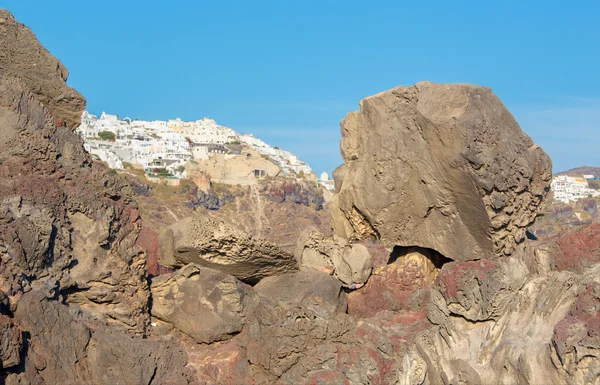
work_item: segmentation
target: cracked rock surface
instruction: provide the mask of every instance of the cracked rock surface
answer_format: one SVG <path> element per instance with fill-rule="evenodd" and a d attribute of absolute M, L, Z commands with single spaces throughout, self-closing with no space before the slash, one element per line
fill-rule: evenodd
<path fill-rule="evenodd" d="M 463 84 L 437 84 L 423 82 L 409 87 L 398 87 L 364 99 L 358 111 L 349 113 L 341 124 L 342 139 L 341 148 L 344 164 L 334 172 L 337 193 L 331 203 L 332 224 L 337 235 L 349 239 L 375 238 L 388 246 L 416 246 L 432 249 L 453 260 L 471 260 L 511 254 L 525 238 L 526 229 L 542 209 L 551 182 L 551 160 L 520 128 L 514 118 L 489 88 Z"/>

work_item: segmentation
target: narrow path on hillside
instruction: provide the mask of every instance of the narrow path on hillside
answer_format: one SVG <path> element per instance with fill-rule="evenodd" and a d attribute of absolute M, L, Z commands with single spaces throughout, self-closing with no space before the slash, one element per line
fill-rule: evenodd
<path fill-rule="evenodd" d="M 261 197 L 257 185 L 252 185 L 251 188 L 252 195 L 255 197 L 256 203 L 254 207 L 254 216 L 257 227 L 256 230 L 256 236 L 262 237 L 263 229 L 263 216 L 266 221 L 268 219 L 264 215 Z"/>

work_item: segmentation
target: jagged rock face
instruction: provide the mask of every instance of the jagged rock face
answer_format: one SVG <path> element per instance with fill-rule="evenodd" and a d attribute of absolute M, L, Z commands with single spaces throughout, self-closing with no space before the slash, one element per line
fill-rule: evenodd
<path fill-rule="evenodd" d="M 140 226 L 139 216 L 129 197 L 131 193 L 129 186 L 120 178 L 113 176 L 101 165 L 93 164 L 80 139 L 71 129 L 79 119 L 86 103 L 81 96 L 65 84 L 66 74 L 64 67 L 39 44 L 30 30 L 18 23 L 5 11 L 0 11 L 0 67 L 2 75 L 0 79 L 0 178 L 4 181 L 0 186 L 0 257 L 2 261 L 2 286 L 9 296 L 16 296 L 38 277 L 49 276 L 58 279 L 62 289 L 69 292 L 67 302 L 77 302 L 98 315 L 125 325 L 132 330 L 143 332 L 147 319 L 148 288 L 145 283 L 144 256 L 134 245 Z M 66 119 L 68 127 L 56 126 L 56 119 Z"/>
<path fill-rule="evenodd" d="M 125 324 L 140 333 L 145 327 L 148 292 L 144 277 L 144 255 L 134 246 L 140 225 L 139 216 L 129 197 L 131 193 L 128 185 L 120 178 L 110 175 L 107 169 L 93 162 L 84 150 L 80 138 L 68 128 L 55 126 L 52 117 L 23 81 L 4 73 L 0 80 L 0 177 L 4 181 L 0 186 L 0 258 L 2 262 L 2 287 L 9 296 L 17 295 L 38 277 L 50 276 L 60 281 L 62 288 L 72 293 L 68 300 L 77 301 L 112 320 Z M 72 105 L 73 113 L 80 114 L 77 105 Z"/>
<path fill-rule="evenodd" d="M 436 327 L 416 338 L 414 350 L 419 352 L 421 366 L 426 368 L 429 383 L 513 383 L 540 384 L 595 383 L 600 373 L 600 344 L 598 311 L 600 304 L 598 265 L 581 273 L 550 271 L 551 265 L 544 266 L 543 259 L 537 259 L 534 265 L 545 273 L 539 274 L 527 268 L 536 253 L 528 250 L 518 252 L 519 256 L 495 261 L 479 261 L 455 262 L 444 265 L 431 292 L 431 301 L 429 305 L 429 318 Z"/>
<path fill-rule="evenodd" d="M 171 226 L 161 233 L 159 237 L 159 261 L 163 266 L 179 267 L 192 263 L 222 271 L 246 282 L 253 284 L 265 277 L 287 273 L 297 270 L 297 264 L 292 255 L 286 253 L 265 240 L 248 236 L 222 221 L 200 213 L 182 220 Z"/>
<path fill-rule="evenodd" d="M 425 82 L 409 87 L 399 87 L 362 100 L 359 111 L 348 114 L 341 124 L 342 132 L 341 149 L 345 164 L 334 172 L 337 194 L 331 201 L 332 223 L 337 235 L 352 239 L 377 238 L 390 248 L 395 245 L 429 247 L 454 260 L 470 260 L 511 254 L 525 238 L 526 227 L 532 223 L 541 209 L 551 181 L 551 163 L 549 158 L 519 127 L 516 121 L 490 89 L 471 85 L 439 85 Z"/>
<path fill-rule="evenodd" d="M 293 179 L 275 179 L 261 185 L 261 193 L 265 195 L 266 198 L 274 202 L 280 203 L 285 202 L 292 202 L 296 204 L 301 204 L 307 206 L 313 206 L 317 210 L 321 210 L 325 202 L 321 189 L 311 185 L 307 181 L 300 182 Z"/>
<path fill-rule="evenodd" d="M 71 129 L 75 128 L 80 124 L 81 114 L 85 107 L 85 99 L 76 91 L 65 84 L 68 77 L 68 72 L 61 62 L 50 54 L 38 41 L 30 29 L 17 22 L 8 11 L 0 9 L 0 67 L 0 71 L 5 75 L 21 79 L 31 91 L 36 99 L 42 103 L 55 120 L 64 122 Z"/>
<path fill-rule="evenodd" d="M 163 384 L 167 383 L 186 384 L 192 382 L 191 374 L 184 369 L 187 358 L 185 352 L 174 343 L 150 341 L 135 337 L 115 328 L 108 328 L 86 315 L 60 303 L 53 288 L 46 287 L 27 292 L 18 302 L 14 317 L 22 329 L 28 333 L 28 341 L 27 354 L 21 370 L 8 376 L 6 384 L 73 384 L 77 383 L 98 384 Z"/>
<path fill-rule="evenodd" d="M 325 346 L 328 339 L 335 339 L 352 327 L 344 315 L 347 306 L 346 297 L 340 282 L 323 272 L 299 272 L 280 276 L 266 278 L 259 283 L 254 288 L 261 298 L 255 310 L 249 317 L 248 345 L 247 350 L 249 362 L 256 366 L 257 370 L 262 370 L 270 382 L 286 373 L 287 380 L 283 380 L 282 383 L 294 383 L 288 380 L 303 374 L 307 366 L 312 366 L 316 362 L 311 362 L 315 357 L 310 354 L 311 350 L 317 350 L 319 345 L 323 345 L 320 354 L 331 355 L 333 346 Z"/>
<path fill-rule="evenodd" d="M 19 364 L 22 347 L 22 334 L 20 329 L 15 325 L 13 320 L 8 315 L 0 314 L 0 369 L 4 369 L 13 367 Z"/>
<path fill-rule="evenodd" d="M 151 290 L 153 302 L 152 315 L 157 318 L 170 324 L 200 343 L 210 343 L 227 339 L 240 332 L 244 324 L 247 309 L 253 302 L 254 294 L 249 288 L 233 277 L 222 272 L 193 264 L 189 264 L 174 273 L 157 277 L 152 280 Z"/>
<path fill-rule="evenodd" d="M 372 258 L 367 248 L 361 244 L 348 244 L 346 240 L 335 236 L 331 237 L 325 237 L 317 231 L 308 231 L 299 238 L 295 254 L 300 270 L 317 271 L 327 272 L 342 282 L 344 286 L 352 289 L 356 289 L 362 287 L 369 277 L 372 269 Z"/>

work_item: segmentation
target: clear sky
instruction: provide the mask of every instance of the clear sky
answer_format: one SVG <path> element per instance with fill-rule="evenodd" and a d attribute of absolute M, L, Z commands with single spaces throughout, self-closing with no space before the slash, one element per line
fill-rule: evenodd
<path fill-rule="evenodd" d="M 164 1 L 0 0 L 0 4 L 35 32 L 41 42 L 68 67 L 71 74 L 68 82 L 87 98 L 89 110 L 94 113 L 109 112 L 133 118 L 194 120 L 207 116 L 239 132 L 252 133 L 271 144 L 293 152 L 319 172 L 332 170 L 342 162 L 339 153 L 339 122 L 347 112 L 357 110 L 359 100 L 380 91 L 421 81 L 474 83 L 491 87 L 518 119 L 522 127 L 553 159 L 555 172 L 586 164 L 600 166 L 600 1 L 372 1 L 334 0 L 222 1 Z"/>

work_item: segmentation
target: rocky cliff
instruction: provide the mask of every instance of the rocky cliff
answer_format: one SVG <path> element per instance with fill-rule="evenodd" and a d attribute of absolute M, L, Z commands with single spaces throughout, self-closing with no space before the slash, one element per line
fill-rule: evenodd
<path fill-rule="evenodd" d="M 0 292 L 4 302 L 1 312 L 2 333 L 0 381 L 4 383 L 112 383 L 128 378 L 127 383 L 162 383 L 176 370 L 184 380 L 185 353 L 175 351 L 176 347 L 168 344 L 158 345 L 134 336 L 146 334 L 149 318 L 148 308 L 149 292 L 146 277 L 144 251 L 135 245 L 141 223 L 129 185 L 101 165 L 92 162 L 80 139 L 72 130 L 76 126 L 85 105 L 83 97 L 66 85 L 67 70 L 43 48 L 30 30 L 17 22 L 10 13 L 0 9 L 0 180 Z M 114 366 L 115 359 L 121 363 L 118 368 Z"/>

